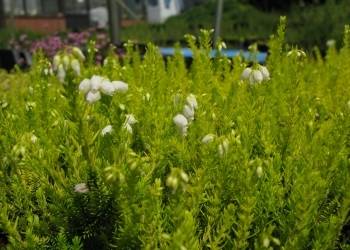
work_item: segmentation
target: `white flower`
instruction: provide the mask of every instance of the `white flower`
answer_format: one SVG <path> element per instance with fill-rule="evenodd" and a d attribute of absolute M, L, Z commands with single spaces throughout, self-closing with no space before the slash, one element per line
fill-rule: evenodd
<path fill-rule="evenodd" d="M 103 61 L 103 66 L 106 66 L 109 62 L 109 58 L 105 58 Z"/>
<path fill-rule="evenodd" d="M 78 75 L 80 75 L 80 64 L 78 60 L 77 59 L 73 59 L 71 62 L 71 66 L 76 75 L 80 76 Z"/>
<path fill-rule="evenodd" d="M 60 82 L 63 83 L 65 82 L 66 73 L 64 68 L 62 64 L 61 63 L 58 67 L 58 69 L 57 76 Z"/>
<path fill-rule="evenodd" d="M 125 123 L 127 123 L 131 125 L 133 125 L 137 123 L 138 122 L 134 116 L 133 114 L 128 114 L 126 115 L 126 119 Z"/>
<path fill-rule="evenodd" d="M 96 102 L 100 100 L 101 99 L 101 95 L 99 91 L 89 91 L 86 97 L 87 102 L 91 104 Z"/>
<path fill-rule="evenodd" d="M 193 121 L 194 119 L 194 114 L 195 116 L 194 110 L 191 106 L 187 105 L 185 105 L 183 109 L 183 114 L 187 119 L 189 121 Z"/>
<path fill-rule="evenodd" d="M 179 183 L 178 182 L 178 178 L 171 175 L 167 177 L 166 184 L 167 186 L 175 190 L 177 189 Z"/>
<path fill-rule="evenodd" d="M 207 135 L 203 137 L 201 141 L 203 144 L 207 144 L 212 142 L 215 138 L 215 135 L 211 134 L 207 134 Z"/>
<path fill-rule="evenodd" d="M 190 94 L 186 99 L 188 105 L 194 109 L 197 109 L 198 108 L 198 104 L 196 98 L 193 94 Z"/>
<path fill-rule="evenodd" d="M 104 136 L 113 132 L 113 127 L 110 125 L 106 126 L 105 128 L 103 128 L 101 132 L 102 136 Z"/>
<path fill-rule="evenodd" d="M 87 187 L 86 183 L 78 183 L 80 184 L 76 184 L 74 188 L 74 192 L 79 193 L 87 193 L 89 190 L 88 185 Z"/>
<path fill-rule="evenodd" d="M 263 76 L 263 80 L 269 80 L 270 78 L 270 74 L 267 68 L 264 66 L 259 65 L 259 69 Z"/>
<path fill-rule="evenodd" d="M 67 70 L 70 64 L 70 59 L 68 55 L 63 56 L 63 60 L 62 58 L 63 64 L 65 69 Z"/>
<path fill-rule="evenodd" d="M 123 127 L 128 133 L 132 134 L 133 132 L 132 126 L 128 123 L 125 123 L 124 122 Z"/>
<path fill-rule="evenodd" d="M 125 128 L 131 135 L 133 132 L 132 125 L 136 124 L 138 122 L 134 116 L 133 114 L 127 114 L 126 117 L 125 121 L 123 125 L 124 130 Z"/>
<path fill-rule="evenodd" d="M 112 83 L 114 86 L 116 92 L 121 93 L 126 93 L 128 90 L 128 84 L 124 82 L 120 81 L 113 81 Z"/>
<path fill-rule="evenodd" d="M 249 81 L 251 84 L 260 83 L 264 80 L 268 80 L 270 79 L 270 75 L 268 69 L 264 66 L 259 65 L 258 68 L 259 69 L 253 69 L 249 67 L 243 70 L 241 77 L 242 80 L 249 80 Z"/>
<path fill-rule="evenodd" d="M 228 152 L 229 146 L 229 142 L 226 138 L 218 147 L 219 155 L 222 156 Z"/>
<path fill-rule="evenodd" d="M 248 68 L 244 69 L 242 73 L 241 78 L 243 80 L 248 80 L 252 72 L 252 70 L 249 66 Z"/>
<path fill-rule="evenodd" d="M 334 47 L 336 45 L 336 41 L 333 39 L 331 39 L 326 42 L 327 47 Z"/>
<path fill-rule="evenodd" d="M 58 54 L 54 56 L 53 61 L 53 66 L 54 70 L 58 70 L 57 69 L 59 65 L 60 63 L 61 65 L 61 59 L 60 54 L 59 56 Z"/>
<path fill-rule="evenodd" d="M 257 70 L 252 70 L 252 71 L 249 77 L 249 80 L 251 84 L 260 83 L 264 80 L 263 73 L 262 75 L 261 71 Z"/>
<path fill-rule="evenodd" d="M 189 178 L 187 174 L 183 171 L 181 171 L 180 176 L 183 181 L 187 183 L 189 180 Z"/>
<path fill-rule="evenodd" d="M 222 51 L 222 49 L 226 49 L 227 47 L 226 43 L 223 41 L 222 41 L 217 45 L 219 46 L 217 46 L 219 51 Z"/>
<path fill-rule="evenodd" d="M 105 79 L 101 82 L 100 87 L 100 89 L 103 94 L 107 95 L 112 96 L 115 92 L 116 91 L 114 86 L 109 80 Z"/>
<path fill-rule="evenodd" d="M 38 138 L 33 134 L 33 136 L 32 134 L 30 139 L 33 144 L 35 144 L 37 142 Z"/>
<path fill-rule="evenodd" d="M 182 135 L 182 136 L 186 136 L 187 134 L 188 121 L 187 121 L 186 117 L 181 114 L 177 114 L 173 119 L 173 121 Z"/>
<path fill-rule="evenodd" d="M 85 56 L 81 50 L 79 50 L 81 49 L 77 47 L 73 47 L 72 50 L 73 55 L 74 55 L 78 58 L 83 61 L 85 60 Z"/>
<path fill-rule="evenodd" d="M 103 79 L 104 81 L 103 77 L 95 75 L 93 76 L 92 77 L 90 81 L 91 83 L 91 90 L 96 91 L 100 90 Z"/>
<path fill-rule="evenodd" d="M 91 88 L 91 83 L 89 79 L 85 79 L 80 83 L 79 87 L 79 91 L 83 93 L 84 94 L 85 94 L 89 92 Z"/>

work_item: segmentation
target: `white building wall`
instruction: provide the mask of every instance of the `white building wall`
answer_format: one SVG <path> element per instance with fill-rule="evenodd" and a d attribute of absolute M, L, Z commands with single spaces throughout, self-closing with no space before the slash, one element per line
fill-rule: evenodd
<path fill-rule="evenodd" d="M 147 6 L 146 4 L 147 14 L 147 18 L 148 22 L 153 23 L 162 23 L 168 18 L 172 16 L 176 15 L 180 13 L 183 7 L 183 3 L 182 0 L 150 0 L 153 2 L 157 2 L 156 6 L 149 3 L 151 2 L 147 0 Z M 166 6 L 166 1 L 170 1 L 170 2 L 169 6 Z"/>

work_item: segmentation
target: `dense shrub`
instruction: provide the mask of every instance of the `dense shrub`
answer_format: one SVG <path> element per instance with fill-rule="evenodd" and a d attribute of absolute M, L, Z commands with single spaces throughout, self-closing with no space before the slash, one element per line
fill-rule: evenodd
<path fill-rule="evenodd" d="M 231 60 L 223 57 L 209 58 L 211 32 L 204 31 L 197 40 L 191 36 L 186 36 L 195 58 L 190 68 L 186 68 L 183 57 L 178 53 L 164 62 L 156 47 L 150 44 L 143 58 L 127 43 L 128 54 L 120 61 L 112 53 L 101 67 L 95 64 L 90 53 L 85 60 L 77 54 L 61 54 L 55 65 L 55 75 L 51 75 L 48 60 L 38 56 L 32 70 L 26 72 L 0 73 L 0 246 L 9 249 L 291 249 L 349 249 L 349 235 L 347 231 L 350 207 L 350 88 L 348 81 L 350 74 L 350 27 L 346 29 L 343 49 L 339 51 L 330 46 L 326 57 L 307 55 L 297 50 L 292 50 L 284 42 L 284 18 L 277 33 L 270 41 L 270 56 L 266 65 L 271 77 L 258 85 L 239 78 L 247 65 L 240 56 Z M 96 75 L 126 83 L 103 81 L 104 88 L 83 78 L 100 79 Z M 179 113 L 186 113 L 187 118 L 173 119 Z M 183 108 L 186 103 L 193 112 L 194 117 Z M 253 70 L 260 67 L 253 63 Z"/>

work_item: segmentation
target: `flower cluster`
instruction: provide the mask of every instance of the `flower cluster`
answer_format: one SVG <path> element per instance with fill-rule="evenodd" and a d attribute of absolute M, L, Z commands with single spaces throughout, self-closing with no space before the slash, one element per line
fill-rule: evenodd
<path fill-rule="evenodd" d="M 174 191 L 172 192 L 176 192 L 176 191 L 180 184 L 185 190 L 186 185 L 189 181 L 189 177 L 186 172 L 185 173 L 182 169 L 176 168 L 172 168 L 171 172 L 167 178 L 166 181 L 166 185 Z"/>
<path fill-rule="evenodd" d="M 57 72 L 57 76 L 59 80 L 61 83 L 65 83 L 66 73 L 69 69 L 72 69 L 74 73 L 78 76 L 80 75 L 81 70 L 80 66 L 80 62 L 85 60 L 85 56 L 84 55 L 80 49 L 76 47 L 73 47 L 70 52 L 70 54 L 63 54 L 65 55 L 56 54 L 53 59 L 53 69 Z"/>
<path fill-rule="evenodd" d="M 123 125 L 123 129 L 124 129 L 131 134 L 133 133 L 133 129 L 132 126 L 138 122 L 134 116 L 133 114 L 127 114 L 126 117 L 125 121 Z"/>
<path fill-rule="evenodd" d="M 79 91 L 85 95 L 86 95 L 86 101 L 91 104 L 96 102 L 100 100 L 101 98 L 101 93 L 106 94 L 104 95 L 112 96 L 116 93 L 123 93 L 127 92 L 128 88 L 128 84 L 125 83 L 121 81 L 112 81 L 112 82 L 108 79 L 101 76 L 94 75 L 89 79 L 85 79 L 80 83 L 79 87 Z"/>
<path fill-rule="evenodd" d="M 198 107 L 198 104 L 196 98 L 193 94 L 190 94 L 186 99 L 186 104 L 184 105 L 182 114 L 177 114 L 173 119 L 173 121 L 181 134 L 184 138 L 187 134 L 188 124 L 189 126 L 190 122 L 194 120 L 195 111 Z"/>
<path fill-rule="evenodd" d="M 270 78 L 270 74 L 268 70 L 265 66 L 259 65 L 258 64 L 257 68 L 253 68 L 249 67 L 243 70 L 241 77 L 242 80 L 250 80 L 248 81 L 252 84 L 260 83 L 266 80 L 269 80 Z"/>

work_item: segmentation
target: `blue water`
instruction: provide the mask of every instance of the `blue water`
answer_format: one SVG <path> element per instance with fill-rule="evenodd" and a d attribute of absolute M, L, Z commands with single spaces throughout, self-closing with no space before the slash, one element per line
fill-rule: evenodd
<path fill-rule="evenodd" d="M 232 58 L 236 56 L 241 55 L 247 60 L 251 59 L 250 52 L 248 51 L 239 50 L 235 49 L 225 49 L 221 50 L 221 55 L 226 56 L 224 57 Z M 163 56 L 173 56 L 175 53 L 176 49 L 172 47 L 160 47 L 160 51 Z M 180 50 L 182 55 L 186 58 L 193 58 L 193 53 L 191 49 L 189 48 L 181 48 Z M 265 52 L 261 52 L 257 53 L 256 58 L 259 63 L 263 63 L 265 62 L 267 57 L 267 53 Z M 212 58 L 216 56 L 219 52 L 216 50 L 212 50 L 210 53 L 210 57 Z"/>

